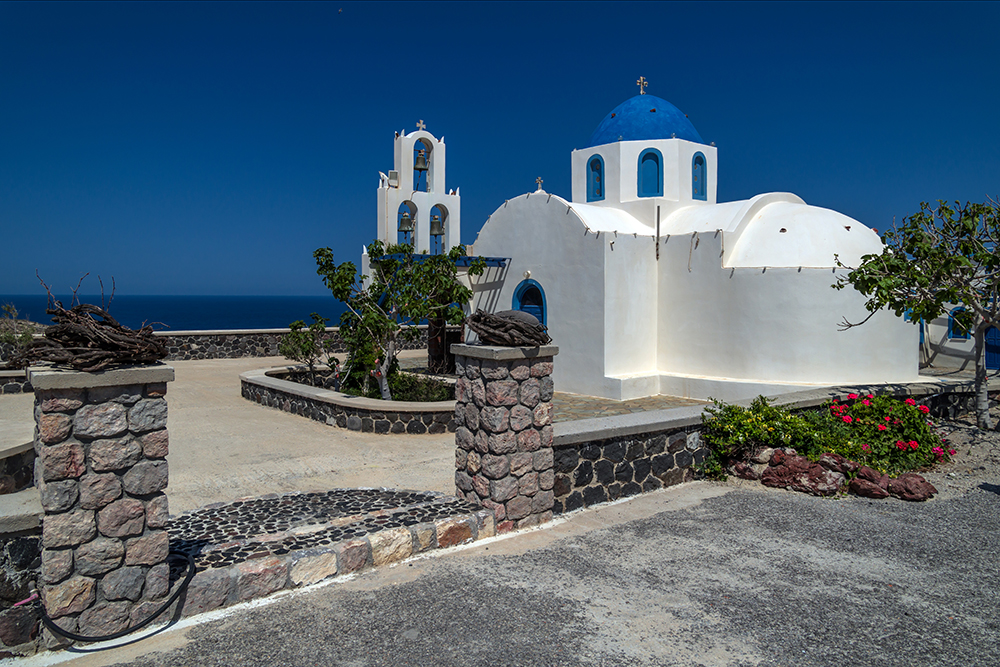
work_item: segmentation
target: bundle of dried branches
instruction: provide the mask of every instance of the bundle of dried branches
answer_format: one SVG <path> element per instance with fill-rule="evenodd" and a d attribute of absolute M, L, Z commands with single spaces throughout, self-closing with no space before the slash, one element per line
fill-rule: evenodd
<path fill-rule="evenodd" d="M 60 302 L 54 299 L 47 285 L 43 283 L 49 295 L 49 307 L 46 312 L 52 316 L 53 324 L 45 329 L 44 336 L 14 354 L 9 361 L 9 366 L 14 368 L 25 367 L 36 362 L 49 362 L 70 367 L 76 370 L 90 372 L 100 370 L 112 365 L 148 364 L 163 359 L 168 353 L 166 347 L 154 337 L 152 327 L 147 325 L 136 331 L 121 325 L 103 308 L 94 305 L 77 303 L 67 310 Z"/>
<path fill-rule="evenodd" d="M 545 345 L 551 342 L 544 325 L 540 324 L 534 316 L 520 311 L 506 311 L 494 314 L 489 314 L 480 309 L 467 319 L 466 323 L 479 337 L 481 342 L 488 345 L 509 346 L 522 346 L 531 347 Z"/>

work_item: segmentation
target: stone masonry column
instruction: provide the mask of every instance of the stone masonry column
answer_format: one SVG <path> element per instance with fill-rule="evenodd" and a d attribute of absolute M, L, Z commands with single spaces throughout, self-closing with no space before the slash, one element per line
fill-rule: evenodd
<path fill-rule="evenodd" d="M 455 344 L 451 348 L 456 357 L 456 372 L 459 377 L 456 387 L 456 492 L 458 497 L 494 510 L 498 533 L 547 522 L 552 519 L 554 474 L 552 410 L 553 383 L 552 378 L 553 358 L 558 352 L 557 346 L 527 347 L 502 347 Z"/>
<path fill-rule="evenodd" d="M 173 367 L 155 365 L 88 373 L 42 367 L 29 368 L 29 377 L 35 389 L 35 479 L 43 507 L 41 572 L 39 589 L 46 611 L 59 627 L 85 636 L 114 634 L 145 618 L 165 601 L 169 582 L 167 518 L 168 447 L 166 383 L 174 379 Z M 65 643 L 49 635 L 50 646 Z"/>

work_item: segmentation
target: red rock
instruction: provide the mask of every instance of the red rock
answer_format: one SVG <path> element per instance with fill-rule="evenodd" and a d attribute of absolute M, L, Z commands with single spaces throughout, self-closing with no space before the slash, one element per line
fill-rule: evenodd
<path fill-rule="evenodd" d="M 913 473 L 904 473 L 895 479 L 891 479 L 888 484 L 888 492 L 893 496 L 906 501 L 923 501 L 928 499 L 938 492 L 936 488 L 920 475 Z"/>
<path fill-rule="evenodd" d="M 61 444 L 41 447 L 39 451 L 43 480 L 48 481 L 55 481 L 65 479 L 74 479 L 80 477 L 86 470 L 84 448 L 78 443 L 69 442 Z"/>
<path fill-rule="evenodd" d="M 878 499 L 888 497 L 889 493 L 878 484 L 867 479 L 857 477 L 849 483 L 849 491 L 854 494 L 863 497 Z"/>
<path fill-rule="evenodd" d="M 284 588 L 286 584 L 288 575 L 288 565 L 278 557 L 265 557 L 237 564 L 238 577 L 237 582 L 238 599 L 242 601 L 263 597 Z"/>
<path fill-rule="evenodd" d="M 47 614 L 53 619 L 70 614 L 78 613 L 88 608 L 96 598 L 96 584 L 94 579 L 80 576 L 75 576 L 58 585 L 45 587 L 43 591 L 44 604 Z"/>
<path fill-rule="evenodd" d="M 149 531 L 143 536 L 131 539 L 126 542 L 126 554 L 125 559 L 126 565 L 155 565 L 165 561 L 169 552 L 169 537 L 166 531 L 160 530 L 158 531 Z"/>
<path fill-rule="evenodd" d="M 888 488 L 888 483 L 889 479 L 888 475 L 883 474 L 867 466 L 861 466 L 857 472 L 857 477 L 871 482 L 877 485 L 884 490 Z"/>
<path fill-rule="evenodd" d="M 841 455 L 836 453 L 829 452 L 821 455 L 819 462 L 823 467 L 836 472 L 845 473 L 850 472 L 850 461 Z"/>
<path fill-rule="evenodd" d="M 144 434 L 140 439 L 142 450 L 144 454 L 147 458 L 166 458 L 169 448 L 169 438 L 167 429 Z"/>
<path fill-rule="evenodd" d="M 66 438 L 71 431 L 72 424 L 72 420 L 69 416 L 62 414 L 44 414 L 39 417 L 38 423 L 39 427 L 39 438 L 42 442 L 50 444 L 60 442 Z"/>
<path fill-rule="evenodd" d="M 779 457 L 781 463 L 774 465 L 775 457 L 772 455 L 772 465 L 761 474 L 761 483 L 767 486 L 777 488 L 789 488 L 793 490 L 820 496 L 827 496 L 836 494 L 845 479 L 843 474 L 829 470 L 818 464 L 810 461 L 805 457 L 790 455 L 786 452 Z M 777 449 L 775 455 L 779 454 Z"/>
<path fill-rule="evenodd" d="M 125 498 L 108 505 L 98 513 L 98 528 L 102 534 L 111 537 L 123 537 L 142 533 L 144 525 L 145 515 L 143 502 L 137 499 Z"/>
<path fill-rule="evenodd" d="M 436 529 L 439 548 L 445 548 L 459 544 L 473 539 L 473 535 L 472 528 L 468 520 L 462 519 L 447 519 L 436 522 Z"/>
<path fill-rule="evenodd" d="M 351 540 L 341 545 L 338 549 L 338 569 L 340 572 L 349 573 L 360 569 L 368 563 L 371 551 L 369 543 L 365 540 Z"/>
<path fill-rule="evenodd" d="M 0 641 L 7 646 L 14 646 L 25 643 L 31 640 L 36 630 L 36 625 L 39 621 L 38 611 L 31 605 L 24 605 L 19 607 L 13 607 L 0 611 Z"/>
<path fill-rule="evenodd" d="M 733 474 L 738 477 L 743 479 L 752 480 L 760 479 L 760 476 L 752 466 L 744 462 L 737 462 L 732 469 Z"/>
<path fill-rule="evenodd" d="M 785 455 L 783 450 L 779 448 L 774 450 L 771 456 L 770 465 L 775 466 L 783 465 L 782 464 L 785 458 Z"/>

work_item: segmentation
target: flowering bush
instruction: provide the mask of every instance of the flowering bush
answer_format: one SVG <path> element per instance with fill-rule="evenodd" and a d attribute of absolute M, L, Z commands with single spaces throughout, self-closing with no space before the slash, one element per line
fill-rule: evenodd
<path fill-rule="evenodd" d="M 955 451 L 946 449 L 927 418 L 928 407 L 918 406 L 911 397 L 903 401 L 887 396 L 849 394 L 847 402 L 833 401 L 820 411 L 793 413 L 786 409 L 770 405 L 764 396 L 757 397 L 748 408 L 714 401 L 714 406 L 706 408 L 702 436 L 718 459 L 748 460 L 761 448 L 793 447 L 801 454 L 817 461 L 823 453 L 833 452 L 886 473 L 894 473 L 926 467 L 948 459 Z"/>

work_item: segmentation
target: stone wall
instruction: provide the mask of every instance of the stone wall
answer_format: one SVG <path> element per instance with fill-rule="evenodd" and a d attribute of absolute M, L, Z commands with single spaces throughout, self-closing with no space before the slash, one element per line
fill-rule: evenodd
<path fill-rule="evenodd" d="M 35 478 L 43 508 L 40 592 L 48 615 L 63 629 L 83 635 L 105 635 L 120 631 L 145 618 L 162 603 L 168 591 L 169 580 L 166 488 L 168 480 L 167 456 L 168 448 L 166 382 L 173 379 L 173 369 L 163 365 L 106 371 L 97 375 L 70 371 L 32 369 L 29 375 L 35 388 L 36 454 Z"/>
<path fill-rule="evenodd" d="M 552 403 L 553 387 L 552 377 L 553 358 L 559 351 L 554 345 L 535 348 L 505 348 L 485 346 L 454 345 L 457 375 L 455 417 L 456 425 L 456 494 L 470 502 L 494 510 L 498 533 L 538 524 L 553 518 L 554 494 Z"/>
<path fill-rule="evenodd" d="M 282 336 L 288 333 L 289 329 L 267 330 L 201 331 L 160 331 L 155 334 L 163 338 L 169 353 L 167 360 L 184 360 L 280 356 L 278 349 Z M 427 326 L 419 326 L 420 336 L 415 341 L 401 342 L 400 348 L 406 350 L 427 348 Z M 329 328 L 325 340 L 333 340 L 335 344 L 333 352 L 337 354 L 344 354 L 348 350 L 339 336 L 339 328 Z"/>
<path fill-rule="evenodd" d="M 28 643 L 35 638 L 38 631 L 40 618 L 35 607 L 30 604 L 13 607 L 17 603 L 30 597 L 30 582 L 37 580 L 39 575 L 40 549 L 40 531 L 36 530 L 5 534 L 0 539 L 0 622 L 0 644 L 7 647 L 13 647 Z"/>
<path fill-rule="evenodd" d="M 361 398 L 283 380 L 277 372 L 264 370 L 241 374 L 241 391 L 243 397 L 256 403 L 322 422 L 328 425 L 351 430 L 381 434 L 437 434 L 456 431 L 453 401 L 441 401 L 441 408 L 432 403 L 411 403 Z"/>
<path fill-rule="evenodd" d="M 555 474 L 553 510 L 556 514 L 674 485 L 694 479 L 694 467 L 701 464 L 709 454 L 709 449 L 700 445 L 700 425 L 680 429 L 589 441 L 554 447 L 554 468 Z"/>
<path fill-rule="evenodd" d="M 0 370 L 0 394 L 8 394 L 31 393 L 33 390 L 29 381 L 25 370 Z"/>

